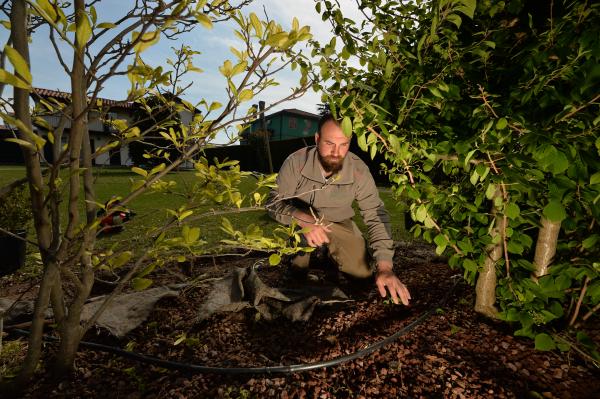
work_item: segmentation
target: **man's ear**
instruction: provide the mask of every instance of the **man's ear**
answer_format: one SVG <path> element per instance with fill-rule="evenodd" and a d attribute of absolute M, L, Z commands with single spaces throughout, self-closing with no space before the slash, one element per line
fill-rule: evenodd
<path fill-rule="evenodd" d="M 315 133 L 314 140 L 315 138 L 315 143 L 317 146 L 320 138 L 319 133 Z"/>

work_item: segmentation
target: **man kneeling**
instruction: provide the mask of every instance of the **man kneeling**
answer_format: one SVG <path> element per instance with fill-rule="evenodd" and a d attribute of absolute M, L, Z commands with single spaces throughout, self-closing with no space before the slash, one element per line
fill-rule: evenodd
<path fill-rule="evenodd" d="M 278 188 L 272 191 L 267 207 L 271 216 L 282 224 L 290 224 L 294 219 L 303 230 L 307 244 L 312 247 L 327 245 L 331 259 L 336 263 L 340 271 L 358 279 L 368 279 L 374 274 L 369 264 L 369 256 L 364 238 L 352 219 L 354 215 L 352 204 L 356 200 L 362 217 L 368 229 L 370 247 L 376 262 L 375 282 L 382 297 L 387 295 L 386 288 L 395 303 L 408 304 L 411 297 L 407 288 L 393 272 L 393 242 L 391 237 L 390 218 L 380 198 L 373 178 L 366 164 L 358 157 L 349 151 L 350 139 L 344 135 L 339 122 L 329 113 L 321 118 L 315 138 L 316 146 L 301 149 L 290 155 L 282 165 L 277 178 Z M 303 253 L 292 259 L 292 267 L 304 269 L 309 267 L 310 254 Z"/>

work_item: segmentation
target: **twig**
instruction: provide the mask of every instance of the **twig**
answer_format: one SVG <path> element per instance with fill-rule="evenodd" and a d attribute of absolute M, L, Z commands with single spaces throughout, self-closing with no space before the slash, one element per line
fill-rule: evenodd
<path fill-rule="evenodd" d="M 33 241 L 27 240 L 27 239 L 20 236 L 0 227 L 0 232 L 7 235 L 25 242 L 32 245 L 36 247 L 38 246 L 38 243 Z"/>
<path fill-rule="evenodd" d="M 382 143 L 386 149 L 387 150 L 389 151 L 389 147 L 385 139 L 377 132 L 370 126 L 368 126 L 367 129 L 377 137 Z"/>
<path fill-rule="evenodd" d="M 481 97 L 479 97 L 483 100 L 484 104 L 496 119 L 498 116 L 495 111 L 491 105 L 488 101 L 483 87 L 480 85 L 478 85 L 479 90 L 481 94 Z"/>
<path fill-rule="evenodd" d="M 574 311 L 571 319 L 569 323 L 569 327 L 574 325 L 580 310 L 581 305 L 586 292 L 590 280 L 589 276 L 586 276 L 583 287 L 578 300 Z"/>
<path fill-rule="evenodd" d="M 600 309 L 600 302 L 589 311 L 585 314 L 582 318 L 583 321 L 587 321 L 594 313 Z"/>
<path fill-rule="evenodd" d="M 552 334 L 552 338 L 558 341 L 562 341 L 564 343 L 568 344 L 571 349 L 573 349 L 585 359 L 589 361 L 597 367 L 600 367 L 600 362 L 593 358 L 587 353 L 579 348 L 576 344 L 570 341 L 562 336 L 558 334 Z"/>
<path fill-rule="evenodd" d="M 564 116 L 557 121 L 555 122 L 557 123 L 569 118 L 581 110 L 587 107 L 593 103 L 597 100 L 600 99 L 600 94 L 598 94 L 598 95 L 588 102 L 575 109 Z"/>

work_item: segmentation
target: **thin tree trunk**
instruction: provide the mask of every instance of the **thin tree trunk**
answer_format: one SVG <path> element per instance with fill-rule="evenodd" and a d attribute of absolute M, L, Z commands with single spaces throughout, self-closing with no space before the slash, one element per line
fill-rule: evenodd
<path fill-rule="evenodd" d="M 541 225 L 536 245 L 534 261 L 535 269 L 532 276 L 535 280 L 547 274 L 556 252 L 558 238 L 561 227 L 561 222 L 552 222 L 544 217 L 541 217 Z"/>
<path fill-rule="evenodd" d="M 74 228 L 79 218 L 78 210 L 79 194 L 81 179 L 78 172 L 80 165 L 80 158 L 83 152 L 83 167 L 86 168 L 83 175 L 86 204 L 86 220 L 88 227 L 95 218 L 94 196 L 91 151 L 88 130 L 87 93 L 87 83 L 85 77 L 84 52 L 86 43 L 80 43 L 77 35 L 75 45 L 71 78 L 72 100 L 72 124 L 70 134 L 70 158 L 69 167 L 71 172 L 69 210 L 70 222 L 67 228 L 67 236 L 71 237 L 74 232 Z M 96 231 L 86 228 L 83 233 L 84 237 L 80 251 L 81 281 L 77 286 L 75 297 L 68 308 L 68 313 L 64 323 L 60 326 L 61 340 L 56 359 L 55 372 L 60 375 L 70 372 L 73 368 L 76 353 L 80 342 L 85 332 L 80 323 L 80 319 L 83 306 L 90 294 L 94 279 L 94 273 L 90 256 Z M 75 21 L 77 27 L 85 16 L 85 0 L 75 0 L 74 5 Z"/>
<path fill-rule="evenodd" d="M 53 285 L 56 281 L 57 269 L 53 257 L 48 251 L 51 240 L 51 232 L 48 214 L 44 205 L 43 179 L 38 151 L 27 147 L 22 147 L 30 193 L 35 228 L 43 263 L 45 267 L 37 298 L 35 304 L 34 311 L 28 344 L 28 351 L 16 383 L 22 386 L 30 380 L 37 366 L 41 356 L 41 348 L 44 323 L 44 314 L 48 306 Z M 29 52 L 27 32 L 27 4 L 23 1 L 13 1 L 11 7 L 11 36 L 14 48 L 24 59 L 29 66 Z M 29 107 L 29 91 L 14 87 L 14 106 L 15 117 L 22 122 L 26 129 L 32 133 L 33 129 Z M 19 138 L 31 142 L 29 135 L 23 131 L 19 131 Z"/>
<path fill-rule="evenodd" d="M 503 254 L 503 243 L 500 239 L 497 244 L 491 244 L 486 247 L 486 257 L 484 263 L 483 268 L 479 273 L 476 285 L 476 294 L 475 311 L 492 318 L 497 318 L 498 314 L 498 310 L 495 306 L 496 296 L 495 290 L 497 285 L 496 264 Z M 498 214 L 494 199 L 502 196 L 500 190 L 497 190 L 492 202 L 491 214 L 496 220 L 491 232 L 491 237 L 500 237 L 505 229 L 505 218 Z"/>

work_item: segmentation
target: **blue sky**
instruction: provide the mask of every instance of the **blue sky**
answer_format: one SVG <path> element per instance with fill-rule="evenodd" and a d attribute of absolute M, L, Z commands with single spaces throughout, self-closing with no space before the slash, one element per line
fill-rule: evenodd
<path fill-rule="evenodd" d="M 240 48 L 233 31 L 235 25 L 231 22 L 216 23 L 210 30 L 198 25 L 191 33 L 187 33 L 177 41 L 171 41 L 162 37 L 158 44 L 143 53 L 144 61 L 151 65 L 166 65 L 165 60 L 174 56 L 170 47 L 178 47 L 183 43 L 202 53 L 194 57 L 194 64 L 203 69 L 203 73 L 193 73 L 190 79 L 193 83 L 184 96 L 189 101 L 195 104 L 203 98 L 210 102 L 214 101 L 225 102 L 225 78 L 219 74 L 218 67 L 227 59 L 235 59 L 228 48 L 233 45 Z M 266 11 L 270 19 L 277 21 L 285 29 L 289 29 L 293 18 L 297 17 L 301 25 L 311 25 L 311 31 L 316 39 L 329 41 L 331 37 L 330 25 L 322 20 L 315 10 L 314 0 L 256 0 L 244 10 L 244 15 L 254 11 L 262 20 Z M 48 32 L 41 30 L 35 34 L 31 44 L 30 53 L 34 86 L 44 88 L 65 91 L 70 91 L 70 84 L 66 74 L 60 65 L 48 39 Z M 249 102 L 248 106 L 260 100 L 266 101 L 267 105 L 289 94 L 292 87 L 297 85 L 298 74 L 289 70 L 282 72 L 277 79 L 281 84 Z M 130 0 L 104 0 L 97 6 L 98 22 L 113 22 L 126 10 L 125 4 L 134 2 Z M 126 97 L 130 82 L 124 77 L 115 77 L 108 81 L 101 93 L 102 97 L 119 100 Z M 310 112 L 316 112 L 316 106 L 320 101 L 320 93 L 309 92 L 299 99 L 279 105 L 270 112 L 286 108 L 296 108 Z M 0 36 L 2 43 L 6 43 L 7 31 L 2 29 Z M 353 10 L 353 0 L 343 0 L 347 5 L 346 10 Z M 70 68 L 71 61 L 66 59 L 66 63 Z M 350 12 L 351 17 L 357 13 Z M 4 94 L 9 95 L 10 90 Z"/>

